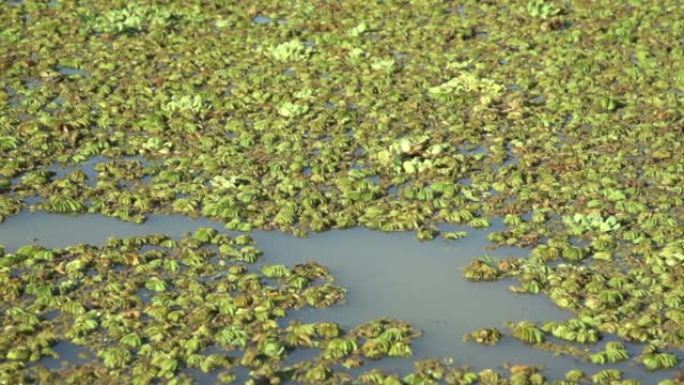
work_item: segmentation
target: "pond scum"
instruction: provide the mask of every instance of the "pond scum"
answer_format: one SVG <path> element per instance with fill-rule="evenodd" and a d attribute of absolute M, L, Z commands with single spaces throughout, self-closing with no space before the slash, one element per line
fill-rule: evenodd
<path fill-rule="evenodd" d="M 631 360 L 651 371 L 677 366 L 684 341 L 684 173 L 682 103 L 684 84 L 684 10 L 679 1 L 549 1 L 266 1 L 204 2 L 44 1 L 12 0 L 0 6 L 0 220 L 27 209 L 69 214 L 97 213 L 139 223 L 150 213 L 173 213 L 219 219 L 229 230 L 275 229 L 295 234 L 359 226 L 386 231 L 413 230 L 424 241 L 438 236 L 441 223 L 487 227 L 491 219 L 503 216 L 507 230 L 490 235 L 493 244 L 531 247 L 529 258 L 473 261 L 463 272 L 470 280 L 516 279 L 515 291 L 546 295 L 576 317 L 542 324 L 511 319 L 510 330 L 482 329 L 464 338 L 491 345 L 507 334 L 540 348 L 573 354 L 611 334 L 644 349 L 634 356 L 617 340 L 599 346 L 583 358 L 598 365 Z M 32 244 L 0 257 L 0 384 L 190 383 L 186 368 L 219 373 L 219 381 L 233 381 L 238 366 L 248 368 L 251 383 L 268 383 L 471 384 L 636 384 L 614 369 L 568 373 L 565 379 L 547 379 L 533 367 L 515 366 L 507 374 L 485 369 L 477 373 L 432 361 L 417 362 L 414 373 L 402 378 L 373 369 L 353 377 L 339 367 L 353 368 L 384 356 L 408 356 L 418 331 L 398 320 L 383 319 L 345 331 L 334 323 L 278 325 L 289 308 L 335 305 L 345 296 L 323 265 L 248 267 L 259 254 L 246 236 L 235 238 L 203 230 L 179 241 L 157 236 L 113 240 L 101 246 L 79 245 L 49 250 Z M 53 355 L 53 344 L 62 339 L 90 348 L 94 355 L 85 363 L 51 371 L 35 362 Z M 78 168 L 60 177 L 48 169 L 54 165 L 75 166 L 99 155 L 94 181 Z M 292 350 L 312 347 L 322 350 L 317 357 L 289 367 L 281 361 Z M 446 233 L 444 238 L 459 239 L 466 233 Z M 660 384 L 682 384 L 675 377 Z"/>

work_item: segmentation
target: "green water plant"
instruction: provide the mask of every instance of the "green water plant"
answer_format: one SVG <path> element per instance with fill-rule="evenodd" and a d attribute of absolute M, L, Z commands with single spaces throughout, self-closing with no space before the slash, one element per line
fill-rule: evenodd
<path fill-rule="evenodd" d="M 543 330 L 552 334 L 553 336 L 567 341 L 587 344 L 592 343 L 596 343 L 600 338 L 600 333 L 592 324 L 594 323 L 589 319 L 571 319 L 566 321 L 553 321 L 545 322 L 542 326 Z"/>
<path fill-rule="evenodd" d="M 563 10 L 551 1 L 545 0 L 531 0 L 527 2 L 525 8 L 530 16 L 538 18 L 546 19 L 550 17 L 560 15 Z"/>
<path fill-rule="evenodd" d="M 462 239 L 468 236 L 468 233 L 465 231 L 453 231 L 449 232 L 442 232 L 441 234 L 444 239 L 449 240 L 457 240 Z"/>
<path fill-rule="evenodd" d="M 463 336 L 463 340 L 476 342 L 480 344 L 490 345 L 494 345 L 498 343 L 503 337 L 502 333 L 498 329 L 494 328 L 481 328 L 483 329 L 476 330 Z"/>
<path fill-rule="evenodd" d="M 681 31 L 682 8 L 675 2 L 572 2 L 535 0 L 518 3 L 424 1 L 401 5 L 353 0 L 346 4 L 272 1 L 174 4 L 170 2 L 129 4 L 97 0 L 88 2 L 7 2 L 0 13 L 0 52 L 11 53 L 0 62 L 0 222 L 27 209 L 73 214 L 89 212 L 140 223 L 153 213 L 208 217 L 233 230 L 278 230 L 296 234 L 357 226 L 386 231 L 415 231 L 421 239 L 433 239 L 443 223 L 486 227 L 503 217 L 505 227 L 488 237 L 494 245 L 531 247 L 531 255 L 506 264 L 478 259 L 465 270 L 472 280 L 517 279 L 514 291 L 544 295 L 579 319 L 592 318 L 591 328 L 569 330 L 568 336 L 593 330 L 632 342 L 657 344 L 661 352 L 682 348 L 682 185 L 681 100 L 683 51 L 677 39 Z M 246 272 L 261 254 L 232 241 L 213 244 L 230 270 L 219 292 L 242 291 L 241 295 L 211 299 L 217 303 L 189 313 L 186 305 L 207 294 L 206 283 L 176 282 L 187 270 L 212 272 L 203 253 L 184 252 L 179 259 L 117 250 L 103 260 L 116 267 L 128 260 L 124 273 L 137 276 L 129 282 L 110 269 L 112 287 L 95 291 L 88 306 L 61 299 L 103 266 L 84 255 L 69 261 L 69 253 L 40 258 L 11 255 L 35 267 L 67 262 L 54 274 L 64 274 L 60 284 L 18 283 L 14 274 L 6 277 L 1 289 L 10 309 L 22 305 L 22 295 L 34 295 L 36 307 L 55 306 L 78 319 L 73 338 L 89 340 L 105 320 L 91 312 L 95 303 L 114 307 L 149 306 L 149 313 L 174 325 L 224 317 L 264 320 L 284 303 L 278 295 L 266 296 L 273 303 L 262 303 L 257 295 L 273 285 L 302 295 L 292 302 L 326 306 L 344 296 L 334 285 L 320 287 L 316 279 L 293 272 L 287 278 L 267 278 L 259 271 Z M 268 335 L 254 341 L 246 357 L 257 380 L 285 381 L 271 365 L 283 356 L 262 354 Z M 131 359 L 143 383 L 186 363 L 181 354 L 166 346 L 156 363 Z M 316 364 L 311 379 L 343 380 L 332 364 Z M 165 291 L 142 290 L 132 298 L 119 298 L 109 293 L 135 293 L 154 277 L 167 283 Z M 423 365 L 411 381 L 433 381 L 437 366 Z M 156 326 L 140 339 L 163 341 L 170 330 Z M 103 378 L 99 371 L 82 369 L 82 382 L 91 383 Z M 20 342 L 35 358 L 47 347 Z M 117 330 L 111 342 L 135 331 Z M 39 327 L 32 322 L 18 322 L 27 330 Z M 47 384 L 56 378 L 41 371 Z M 503 380 L 486 371 L 487 380 Z M 177 298 L 180 290 L 194 293 Z"/>
<path fill-rule="evenodd" d="M 578 235 L 590 230 L 607 233 L 618 230 L 621 226 L 616 217 L 612 215 L 605 218 L 598 213 L 582 214 L 578 213 L 571 217 L 564 217 L 563 222 L 570 227 L 571 232 Z"/>
<path fill-rule="evenodd" d="M 96 368 L 103 375 L 125 382 L 133 382 L 184 378 L 181 367 L 193 367 L 209 372 L 232 368 L 235 364 L 224 354 L 230 351 L 244 351 L 243 364 L 249 367 L 267 367 L 257 361 L 270 360 L 273 367 L 259 377 L 274 378 L 285 375 L 277 368 L 290 351 L 321 337 L 328 358 L 337 359 L 358 350 L 354 335 L 345 336 L 339 328 L 320 324 L 320 328 L 303 329 L 298 338 L 299 343 L 289 343 L 275 321 L 286 316 L 287 310 L 308 306 L 328 306 L 340 302 L 344 292 L 331 284 L 328 270 L 318 264 L 302 264 L 289 268 L 282 265 L 263 266 L 263 276 L 245 269 L 243 263 L 216 252 L 216 245 L 230 246 L 239 253 L 243 249 L 255 249 L 251 240 L 244 235 L 234 238 L 207 228 L 202 228 L 180 240 L 157 235 L 110 239 L 102 246 L 75 245 L 62 249 L 49 249 L 36 245 L 22 246 L 14 253 L 0 255 L 2 281 L 21 270 L 27 274 L 13 281 L 2 294 L 4 314 L 0 321 L 7 332 L 0 340 L 0 355 L 11 362 L 26 363 L 57 355 L 51 350 L 61 337 L 94 353 L 86 367 L 74 362 L 64 373 L 75 381 L 83 381 L 89 368 Z M 388 355 L 410 355 L 410 340 L 416 336 L 407 325 L 386 321 L 379 321 L 383 328 L 375 338 L 391 343 Z M 37 378 L 39 366 L 11 367 L 3 362 L 1 378 Z M 296 288 L 287 283 L 293 276 L 320 281 Z M 219 345 L 224 353 L 204 355 L 200 353 L 211 344 Z M 272 286 L 261 286 L 261 280 L 267 278 L 275 280 Z M 14 301 L 14 307 L 5 308 L 8 300 Z M 139 372 L 141 367 L 147 368 L 143 377 Z M 37 276 L 45 277 L 40 283 L 35 280 Z M 57 316 L 45 317 L 55 311 Z"/>
<path fill-rule="evenodd" d="M 501 275 L 500 271 L 497 267 L 494 260 L 490 257 L 486 257 L 474 260 L 464 269 L 464 276 L 468 279 L 474 281 L 489 281 L 498 279 Z"/>
<path fill-rule="evenodd" d="M 597 352 L 590 355 L 589 358 L 592 363 L 600 365 L 604 365 L 610 363 L 615 363 L 623 361 L 628 359 L 630 355 L 623 344 L 615 341 L 611 341 L 606 343 L 604 351 Z"/>
<path fill-rule="evenodd" d="M 529 321 L 521 321 L 519 322 L 510 324 L 509 326 L 512 330 L 514 337 L 525 343 L 530 344 L 536 344 L 541 343 L 545 341 L 545 334 L 543 330 L 536 326 L 533 322 Z"/>
<path fill-rule="evenodd" d="M 646 369 L 650 371 L 673 368 L 679 364 L 679 357 L 675 353 L 661 352 L 653 345 L 648 345 L 639 357 L 639 359 Z"/>
<path fill-rule="evenodd" d="M 306 60 L 313 52 L 313 48 L 304 44 L 303 42 L 295 39 L 274 46 L 268 50 L 268 54 L 274 59 L 281 62 L 296 61 Z"/>
<path fill-rule="evenodd" d="M 591 376 L 591 380 L 593 384 L 598 385 L 610 384 L 614 382 L 622 380 L 623 374 L 620 370 L 614 369 L 605 369 L 598 372 Z"/>

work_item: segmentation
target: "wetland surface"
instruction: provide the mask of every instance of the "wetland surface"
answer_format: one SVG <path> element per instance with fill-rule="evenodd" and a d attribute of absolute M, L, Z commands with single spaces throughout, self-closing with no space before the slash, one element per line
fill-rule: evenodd
<path fill-rule="evenodd" d="M 684 12 L 681 1 L 545 0 L 232 1 L 13 0 L 0 2 L 0 246 L 0 385 L 46 384 L 189 385 L 193 383 L 415 385 L 631 385 L 638 384 L 681 385 L 684 332 Z"/>
<path fill-rule="evenodd" d="M 335 230 L 299 238 L 277 232 L 255 231 L 250 234 L 266 257 L 256 265 L 267 263 L 292 264 L 315 261 L 329 267 L 338 284 L 347 289 L 346 302 L 324 309 L 304 309 L 293 312 L 280 322 L 285 327 L 291 319 L 306 322 L 334 320 L 347 328 L 379 318 L 390 317 L 409 322 L 424 333 L 415 343 L 414 356 L 410 359 L 388 358 L 368 365 L 399 373 L 410 373 L 415 359 L 443 358 L 452 357 L 458 363 L 478 369 L 493 367 L 503 371 L 510 364 L 531 364 L 543 366 L 549 376 L 560 378 L 569 370 L 580 368 L 589 372 L 596 371 L 596 367 L 584 361 L 537 350 L 509 337 L 493 348 L 463 341 L 463 335 L 484 326 L 504 329 L 508 321 L 525 319 L 537 322 L 569 319 L 572 313 L 560 309 L 545 297 L 514 293 L 507 290 L 513 281 L 473 283 L 463 278 L 463 269 L 471 259 L 486 255 L 496 257 L 525 256 L 530 250 L 512 247 L 492 248 L 486 234 L 503 229 L 503 223 L 495 221 L 491 229 L 480 230 L 444 225 L 445 230 L 466 230 L 469 236 L 456 241 L 438 240 L 422 243 L 410 232 L 388 233 L 363 229 Z M 122 238 L 147 234 L 164 234 L 177 238 L 203 227 L 212 227 L 222 232 L 222 225 L 209 220 L 188 218 L 180 216 L 152 216 L 143 224 L 132 224 L 98 215 L 68 216 L 36 212 L 25 212 L 7 220 L 1 227 L 0 241 L 10 252 L 25 244 L 37 244 L 47 247 L 62 247 L 79 243 L 100 244 L 110 237 Z M 612 365 L 621 370 L 629 377 L 648 381 L 673 375 L 676 371 L 666 371 L 653 375 L 632 364 Z M 77 354 L 87 349 L 68 343 L 54 349 L 67 361 L 79 362 Z M 287 360 L 293 364 L 299 358 L 312 358 L 315 352 L 296 352 Z M 202 383 L 212 383 L 216 378 L 198 372 L 193 375 Z M 56 365 L 58 361 L 48 361 L 46 365 Z M 629 350 L 639 352 L 634 345 Z"/>

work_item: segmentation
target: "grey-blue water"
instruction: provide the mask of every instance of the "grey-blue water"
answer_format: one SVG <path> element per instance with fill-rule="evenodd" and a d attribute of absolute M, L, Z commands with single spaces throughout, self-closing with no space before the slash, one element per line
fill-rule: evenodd
<path fill-rule="evenodd" d="M 487 249 L 489 244 L 486 238 L 489 231 L 501 229 L 502 223 L 496 221 L 490 230 L 467 230 L 470 236 L 458 241 L 437 240 L 420 243 L 411 232 L 384 233 L 362 229 L 338 230 L 312 234 L 307 238 L 298 238 L 278 232 L 256 232 L 250 233 L 264 253 L 262 262 L 293 264 L 306 261 L 317 261 L 329 267 L 340 285 L 348 290 L 347 303 L 327 309 L 306 309 L 290 313 L 283 323 L 296 319 L 304 321 L 333 320 L 348 328 L 379 317 L 391 317 L 407 321 L 423 331 L 414 348 L 414 358 L 452 357 L 458 365 L 468 365 L 477 369 L 492 367 L 505 372 L 504 365 L 520 363 L 542 365 L 550 377 L 559 378 L 568 370 L 579 368 L 591 373 L 605 369 L 565 356 L 557 356 L 537 350 L 508 337 L 495 347 L 487 347 L 461 341 L 463 335 L 480 327 L 496 327 L 506 331 L 505 322 L 513 320 L 527 320 L 539 321 L 570 318 L 571 314 L 557 307 L 543 295 L 534 296 L 513 293 L 507 288 L 515 282 L 473 283 L 462 278 L 462 269 L 472 258 L 487 254 L 494 256 L 525 255 L 528 250 L 512 248 Z M 24 244 L 37 243 L 50 247 L 59 247 L 79 243 L 99 244 L 111 236 L 123 237 L 143 234 L 162 233 L 177 237 L 206 225 L 222 231 L 221 224 L 207 220 L 195 220 L 180 216 L 152 216 L 145 224 L 137 225 L 97 215 L 69 216 L 24 212 L 0 224 L 0 242 L 10 251 Z M 672 376 L 674 371 L 648 373 L 631 361 L 625 364 L 609 366 L 624 371 L 628 377 L 641 379 L 645 384 L 655 383 L 657 379 Z M 411 359 L 386 359 L 372 365 L 407 374 L 412 366 Z M 57 350 L 62 353 L 61 360 L 78 362 L 80 350 L 66 343 Z M 289 363 L 313 353 L 305 351 L 288 358 Z M 40 364 L 56 367 L 60 360 L 49 359 Z M 211 383 L 213 377 L 197 374 L 202 383 Z M 635 356 L 639 347 L 632 347 Z"/>

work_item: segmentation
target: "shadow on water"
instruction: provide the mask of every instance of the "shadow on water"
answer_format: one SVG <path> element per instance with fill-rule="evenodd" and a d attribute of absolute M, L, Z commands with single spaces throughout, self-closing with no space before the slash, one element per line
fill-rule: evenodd
<path fill-rule="evenodd" d="M 489 230 L 466 229 L 469 237 L 456 241 L 437 240 L 420 243 L 412 232 L 385 233 L 363 229 L 335 230 L 313 234 L 306 238 L 297 238 L 283 233 L 258 231 L 250 234 L 266 255 L 261 262 L 292 264 L 309 261 L 317 261 L 329 267 L 340 285 L 348 290 L 347 303 L 325 309 L 308 308 L 290 313 L 280 324 L 285 325 L 295 319 L 305 322 L 333 319 L 347 329 L 380 317 L 390 317 L 406 321 L 423 331 L 414 348 L 414 358 L 452 357 L 459 366 L 467 364 L 477 369 L 492 367 L 502 369 L 505 363 L 543 365 L 550 377 L 559 378 L 568 370 L 577 368 L 592 372 L 605 369 L 574 359 L 536 350 L 509 337 L 493 348 L 462 341 L 463 335 L 480 327 L 497 327 L 505 330 L 506 321 L 525 320 L 539 321 L 570 318 L 571 314 L 555 306 L 547 297 L 517 294 L 506 289 L 514 282 L 472 283 L 462 278 L 462 269 L 473 258 L 486 254 L 496 257 L 527 255 L 527 250 L 514 248 L 487 249 L 489 242 L 486 237 L 489 232 L 501 230 L 503 226 L 500 221 L 495 221 Z M 192 219 L 181 216 L 152 216 L 145 224 L 137 225 L 98 215 L 65 216 L 36 212 L 26 212 L 7 219 L 0 227 L 0 241 L 10 252 L 22 245 L 35 242 L 48 247 L 59 247 L 79 243 L 100 244 L 112 236 L 121 237 L 157 233 L 178 237 L 203 226 L 223 229 L 221 224 L 203 219 Z M 623 370 L 628 377 L 652 380 L 673 375 L 671 370 L 649 375 L 632 363 L 610 366 Z M 406 374 L 412 368 L 411 359 L 385 359 L 371 365 Z M 296 362 L 297 357 L 291 357 L 289 362 Z"/>

